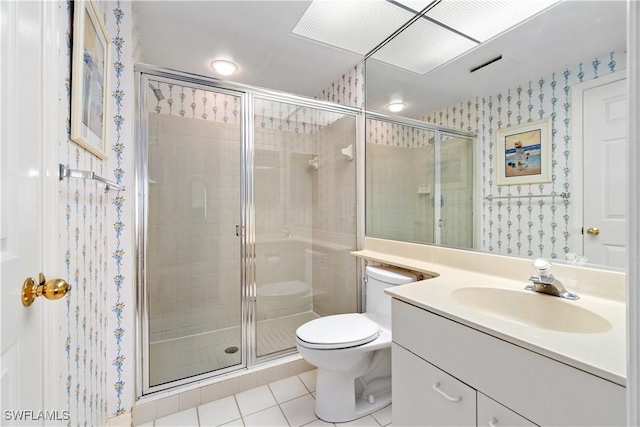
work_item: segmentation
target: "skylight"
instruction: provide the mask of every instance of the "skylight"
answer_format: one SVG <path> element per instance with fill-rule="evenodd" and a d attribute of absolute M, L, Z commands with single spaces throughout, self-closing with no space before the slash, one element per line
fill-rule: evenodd
<path fill-rule="evenodd" d="M 414 14 L 385 0 L 352 1 L 340 0 L 314 0 L 294 28 L 292 33 L 352 52 L 364 55 L 370 51 L 400 27 L 412 18 Z"/>
<path fill-rule="evenodd" d="M 477 40 L 484 42 L 512 27 L 524 21 L 557 2 L 559 0 L 538 0 L 516 1 L 512 0 L 506 1 L 488 0 L 490 1 L 478 0 L 471 1 L 465 0 L 443 0 L 428 12 L 428 16 Z"/>
<path fill-rule="evenodd" d="M 391 40 L 381 49 L 375 53 L 374 59 L 420 74 L 424 74 L 455 58 L 465 52 L 475 47 L 477 43 L 424 19 L 419 19 L 406 29 Z"/>
<path fill-rule="evenodd" d="M 425 74 L 531 17 L 560 0 L 441 0 L 425 14 L 375 53 L 373 58 L 418 74 Z M 406 8 L 419 12 L 430 4 L 431 0 L 314 0 L 295 27 L 293 33 L 339 48 L 364 55 L 368 53 L 385 40 L 395 31 L 417 15 Z"/>

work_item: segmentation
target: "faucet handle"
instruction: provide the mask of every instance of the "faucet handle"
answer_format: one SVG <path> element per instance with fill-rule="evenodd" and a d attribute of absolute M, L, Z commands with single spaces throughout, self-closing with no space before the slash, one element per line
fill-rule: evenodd
<path fill-rule="evenodd" d="M 537 258 L 533 263 L 532 266 L 534 270 L 535 270 L 539 277 L 546 277 L 550 276 L 551 268 L 552 266 L 550 262 L 545 259 L 541 258 Z"/>

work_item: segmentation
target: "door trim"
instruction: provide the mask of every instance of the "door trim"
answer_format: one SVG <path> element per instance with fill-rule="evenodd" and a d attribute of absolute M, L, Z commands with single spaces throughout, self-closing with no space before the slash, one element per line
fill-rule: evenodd
<path fill-rule="evenodd" d="M 629 193 L 628 220 L 629 233 L 627 281 L 627 343 L 628 347 L 627 394 L 627 425 L 640 425 L 640 288 L 640 264 L 638 260 L 640 256 L 640 194 L 640 170 L 636 167 L 630 168 L 628 172 L 629 182 L 628 195 Z M 640 116 L 640 2 L 634 1 L 628 1 L 627 55 L 629 76 L 629 96 L 628 105 L 630 118 L 636 118 Z M 629 146 L 629 163 L 637 165 L 640 161 L 640 120 L 629 120 L 628 126 Z"/>
<path fill-rule="evenodd" d="M 61 107 L 58 100 L 61 83 L 58 69 L 60 41 L 58 35 L 64 32 L 60 27 L 58 17 L 58 5 L 54 2 L 42 2 L 42 38 L 41 42 L 42 52 L 42 90 L 41 105 L 42 123 L 41 134 L 42 212 L 41 216 L 42 238 L 42 271 L 49 277 L 64 277 L 65 272 L 61 268 L 61 261 L 59 248 L 58 215 L 61 211 L 58 200 L 59 178 L 59 151 L 58 139 L 63 135 L 60 124 L 58 112 Z M 64 410 L 61 391 L 63 384 L 58 369 L 63 359 L 64 345 L 59 331 L 61 310 L 64 305 L 61 301 L 57 303 L 42 303 L 42 338 L 46 364 L 43 376 L 44 407 L 48 410 Z"/>
<path fill-rule="evenodd" d="M 582 254 L 584 253 L 584 237 L 582 233 L 584 204 L 584 190 L 583 179 L 575 179 L 575 177 L 582 177 L 584 172 L 583 164 L 584 146 L 583 132 L 584 128 L 583 117 L 583 107 L 584 93 L 588 90 L 628 78 L 626 70 L 616 72 L 575 85 L 571 87 L 571 103 L 572 109 L 571 113 L 572 133 L 572 160 L 571 164 L 572 170 L 571 195 L 572 214 L 571 237 L 571 252 Z"/>

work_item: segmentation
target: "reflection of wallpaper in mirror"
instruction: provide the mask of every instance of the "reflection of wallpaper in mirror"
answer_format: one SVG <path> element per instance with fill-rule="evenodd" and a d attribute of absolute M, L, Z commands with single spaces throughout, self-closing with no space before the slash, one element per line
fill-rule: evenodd
<path fill-rule="evenodd" d="M 571 210 L 570 201 L 559 197 L 533 199 L 515 198 L 487 201 L 486 196 L 496 196 L 558 193 L 571 191 L 571 111 L 570 98 L 571 86 L 626 68 L 626 56 L 624 52 L 616 51 L 587 60 L 570 68 L 560 69 L 535 81 L 525 82 L 518 87 L 506 88 L 498 93 L 489 94 L 479 93 L 473 98 L 424 117 L 425 121 L 441 125 L 478 133 L 481 172 L 480 193 L 481 223 L 480 248 L 495 253 L 544 257 L 564 259 L 565 253 L 570 252 Z M 495 133 L 498 128 L 551 117 L 552 127 L 552 183 L 539 185 L 497 186 L 495 180 Z"/>

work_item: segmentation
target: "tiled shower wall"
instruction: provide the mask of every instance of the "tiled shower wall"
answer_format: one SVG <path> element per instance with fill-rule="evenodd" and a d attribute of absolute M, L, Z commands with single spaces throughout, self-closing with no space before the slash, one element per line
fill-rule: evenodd
<path fill-rule="evenodd" d="M 473 170 L 471 156 L 471 145 L 468 140 L 443 136 L 440 162 L 442 196 L 440 217 L 443 223 L 435 224 L 435 159 L 434 132 L 400 124 L 368 119 L 367 124 L 367 234 L 378 237 L 428 243 L 435 242 L 435 227 L 439 227 L 441 234 L 441 243 L 450 246 L 471 247 L 473 242 L 473 216 L 472 185 Z"/>
<path fill-rule="evenodd" d="M 321 113 L 328 117 L 322 120 L 329 125 L 318 127 L 313 133 L 285 132 L 278 129 L 256 128 L 255 145 L 255 193 L 256 215 L 256 277 L 258 288 L 258 320 L 294 314 L 311 310 L 321 315 L 352 311 L 356 308 L 355 263 L 349 253 L 355 248 L 355 163 L 339 152 L 355 141 L 355 117 L 346 117 L 336 120 L 338 116 L 332 113 Z M 261 286 L 292 280 L 312 285 L 313 303 L 305 298 L 282 298 L 282 305 L 261 297 Z M 316 157 L 318 164 L 317 170 L 308 163 Z"/>
<path fill-rule="evenodd" d="M 150 342 L 182 337 L 240 325 L 240 240 L 235 234 L 235 226 L 240 221 L 240 125 L 164 115 L 150 114 L 149 121 L 150 137 L 149 150 L 149 198 L 147 272 L 150 301 Z"/>
<path fill-rule="evenodd" d="M 480 157 L 475 163 L 481 167 L 479 210 L 482 227 L 478 230 L 481 248 L 494 253 L 545 257 L 564 259 L 564 255 L 571 250 L 571 232 L 572 212 L 571 201 L 559 197 L 535 199 L 519 198 L 508 198 L 491 202 L 485 199 L 488 195 L 499 196 L 571 192 L 573 176 L 571 169 L 572 161 L 571 88 L 576 85 L 626 68 L 626 53 L 622 51 L 612 51 L 550 74 L 494 94 L 483 94 L 424 117 L 429 122 L 479 134 L 476 141 L 480 146 Z M 550 117 L 552 128 L 552 182 L 548 184 L 499 186 L 495 183 L 497 167 L 495 161 L 495 133 L 498 129 Z"/>
<path fill-rule="evenodd" d="M 298 109 L 292 104 L 256 100 L 255 157 L 256 279 L 258 287 L 258 321 L 314 310 L 324 314 L 352 311 L 356 308 L 355 262 L 349 254 L 355 247 L 355 161 L 350 161 L 339 150 L 355 143 L 355 118 L 306 108 Z M 193 211 L 183 219 L 193 222 L 202 217 L 203 201 L 193 200 L 193 187 L 186 184 L 201 173 L 205 174 L 204 184 L 209 188 L 227 180 L 225 173 L 239 170 L 239 154 L 234 151 L 233 159 L 219 157 L 212 167 L 202 146 L 220 146 L 221 129 L 235 129 L 233 138 L 223 143 L 235 144 L 240 118 L 240 104 L 234 96 L 151 82 L 162 89 L 166 99 L 159 101 L 150 93 L 151 110 L 149 131 L 150 179 L 159 184 L 150 184 L 150 229 L 148 270 L 151 302 L 151 341 L 174 338 L 234 325 L 239 322 L 240 268 L 231 258 L 240 259 L 239 250 L 227 250 L 240 242 L 234 234 L 211 250 L 204 241 L 211 238 L 202 228 L 190 249 L 174 237 L 182 233 L 154 223 L 153 212 L 170 212 L 174 215 L 185 215 L 184 209 Z M 313 296 L 275 301 L 271 298 L 262 298 L 260 286 L 296 280 L 314 286 Z M 224 203 L 219 214 L 240 206 L 238 188 L 225 188 Z M 210 256 L 221 256 L 225 246 L 227 259 L 213 272 L 205 259 Z M 211 216 L 216 214 L 215 202 L 209 196 L 207 209 Z M 171 187 L 163 186 L 162 174 L 170 170 Z M 233 229 L 240 220 L 239 211 L 229 223 L 226 232 Z M 164 153 L 168 144 L 176 144 L 171 158 Z M 210 283 L 212 274 L 222 278 L 215 289 Z M 308 162 L 318 156 L 319 170 L 312 169 Z M 217 302 L 221 310 L 206 309 Z M 189 253 L 198 260 L 190 260 Z"/>
<path fill-rule="evenodd" d="M 254 187 L 256 247 L 257 316 L 259 321 L 311 311 L 312 307 L 310 290 L 304 295 L 287 296 L 285 293 L 279 297 L 268 291 L 269 287 L 283 283 L 289 283 L 293 286 L 305 283 L 311 285 L 307 272 L 312 220 L 311 199 L 314 189 L 311 169 L 308 163 L 313 157 L 313 142 L 316 136 L 309 131 L 305 133 L 284 131 L 279 124 L 276 128 L 265 125 L 275 116 L 264 112 L 257 121 L 255 130 Z M 256 112 L 268 108 L 265 101 L 259 100 L 256 104 Z M 277 103 L 272 105 L 279 111 L 288 107 Z M 290 114 L 295 110 L 290 108 Z"/>
<path fill-rule="evenodd" d="M 366 123 L 367 142 L 366 146 L 367 168 L 367 235 L 385 238 L 430 242 L 434 242 L 433 225 L 433 194 L 418 194 L 418 184 L 428 184 L 433 190 L 434 178 L 434 155 L 433 132 L 393 123 L 369 119 Z"/>
<path fill-rule="evenodd" d="M 334 314 L 353 312 L 357 309 L 357 289 L 356 260 L 350 253 L 356 246 L 356 162 L 355 158 L 356 132 L 355 116 L 344 116 L 323 129 L 316 134 L 315 151 L 318 155 L 318 170 L 313 172 L 313 182 L 317 189 L 312 200 L 313 213 L 311 259 L 314 291 L 313 306 L 314 312 L 322 316 Z M 342 150 L 351 146 L 354 150 L 353 160 L 344 154 Z"/>

